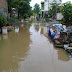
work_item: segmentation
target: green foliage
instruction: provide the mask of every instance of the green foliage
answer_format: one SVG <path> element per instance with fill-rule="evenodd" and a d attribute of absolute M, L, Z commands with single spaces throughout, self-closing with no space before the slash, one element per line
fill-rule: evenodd
<path fill-rule="evenodd" d="M 52 10 L 51 8 L 48 12 L 48 15 L 52 16 Z"/>
<path fill-rule="evenodd" d="M 36 13 L 33 12 L 33 16 L 36 16 Z"/>
<path fill-rule="evenodd" d="M 8 5 L 10 13 L 12 10 L 12 8 L 15 8 L 18 13 L 18 18 L 21 17 L 25 19 L 26 18 L 31 16 L 32 14 L 32 10 L 30 6 L 30 1 L 32 0 L 8 0 Z"/>
<path fill-rule="evenodd" d="M 17 21 L 19 21 L 17 17 L 10 17 L 13 19 Z"/>
<path fill-rule="evenodd" d="M 25 19 L 28 17 L 30 17 L 32 15 L 32 11 L 30 5 L 25 1 L 21 1 L 19 4 L 20 7 L 19 10 L 20 15 Z"/>
<path fill-rule="evenodd" d="M 63 15 L 62 23 L 65 24 L 70 25 L 68 24 L 72 24 L 72 6 L 71 2 L 66 2 L 65 4 L 64 2 L 62 9 L 61 7 L 61 11 Z"/>
<path fill-rule="evenodd" d="M 46 19 L 45 18 L 41 18 L 40 21 L 40 23 L 44 24 L 46 21 Z"/>
<path fill-rule="evenodd" d="M 4 26 L 6 26 L 6 25 L 8 22 L 4 15 L 1 14 L 0 17 L 0 28 Z"/>
<path fill-rule="evenodd" d="M 40 11 L 40 7 L 39 4 L 36 3 L 34 6 L 34 13 L 36 13 L 38 15 Z"/>
<path fill-rule="evenodd" d="M 36 19 L 34 18 L 32 18 L 31 21 L 32 23 L 36 23 Z"/>
<path fill-rule="evenodd" d="M 51 9 L 49 10 L 48 14 L 54 18 L 55 18 L 56 13 L 61 11 L 60 10 L 58 7 L 59 4 L 60 6 L 60 3 L 56 3 L 56 0 L 54 0 L 53 3 L 49 4 L 51 5 Z"/>
<path fill-rule="evenodd" d="M 8 12 L 10 13 L 11 12 L 11 8 L 13 8 L 14 4 L 14 0 L 8 0 Z"/>
<path fill-rule="evenodd" d="M 49 18 L 45 18 L 45 21 L 48 22 L 50 21 Z"/>

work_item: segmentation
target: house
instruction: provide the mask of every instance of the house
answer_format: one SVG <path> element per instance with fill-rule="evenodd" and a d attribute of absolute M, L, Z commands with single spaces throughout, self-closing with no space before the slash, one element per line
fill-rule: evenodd
<path fill-rule="evenodd" d="M 44 1 L 41 1 L 41 14 L 43 18 L 44 16 Z"/>
<path fill-rule="evenodd" d="M 44 13 L 46 17 L 48 13 L 48 11 L 51 7 L 51 3 L 54 3 L 52 2 L 56 1 L 56 3 L 60 3 L 60 7 L 62 3 L 62 0 L 48 0 L 44 0 Z"/>
<path fill-rule="evenodd" d="M 8 4 L 7 6 L 7 0 L 0 0 L 0 14 L 3 14 L 7 19 L 8 15 L 8 6 L 7 8 Z"/>
<path fill-rule="evenodd" d="M 12 8 L 12 12 L 11 16 L 14 17 L 18 17 L 18 13 L 15 8 Z"/>

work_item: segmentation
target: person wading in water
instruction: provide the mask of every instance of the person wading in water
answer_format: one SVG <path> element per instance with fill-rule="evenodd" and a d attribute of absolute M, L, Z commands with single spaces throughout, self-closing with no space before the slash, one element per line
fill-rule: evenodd
<path fill-rule="evenodd" d="M 36 17 L 37 23 L 39 23 L 39 17 L 38 16 Z"/>

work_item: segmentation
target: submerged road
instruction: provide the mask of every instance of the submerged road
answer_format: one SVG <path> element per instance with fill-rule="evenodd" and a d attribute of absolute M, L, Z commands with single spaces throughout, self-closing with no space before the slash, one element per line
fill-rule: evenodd
<path fill-rule="evenodd" d="M 52 43 L 48 37 L 46 37 L 47 29 L 48 31 L 47 27 L 44 27 L 40 25 L 38 25 L 34 23 L 32 23 L 31 27 L 29 24 L 25 25 L 21 25 L 21 26 L 16 28 L 11 32 L 7 33 L 9 34 L 5 36 L 1 35 L 0 36 L 0 72 L 72 72 L 72 60 L 71 56 L 62 49 L 58 48 L 55 48 Z"/>

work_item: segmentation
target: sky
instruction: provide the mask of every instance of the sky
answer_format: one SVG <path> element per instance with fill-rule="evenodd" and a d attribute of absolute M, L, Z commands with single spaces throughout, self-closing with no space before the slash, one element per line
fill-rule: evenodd
<path fill-rule="evenodd" d="M 40 5 L 42 3 L 40 2 L 45 0 L 36 0 L 32 0 L 30 4 L 32 7 L 36 4 L 34 3 L 38 3 Z M 71 1 L 72 3 L 72 0 L 62 0 L 62 3 L 64 3 L 68 1 Z"/>
<path fill-rule="evenodd" d="M 38 3 L 40 5 L 42 3 L 40 2 L 45 0 L 36 0 L 32 0 L 30 4 L 32 7 L 36 4 L 34 3 Z"/>

